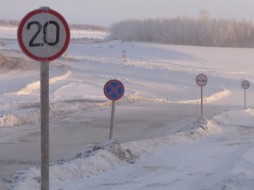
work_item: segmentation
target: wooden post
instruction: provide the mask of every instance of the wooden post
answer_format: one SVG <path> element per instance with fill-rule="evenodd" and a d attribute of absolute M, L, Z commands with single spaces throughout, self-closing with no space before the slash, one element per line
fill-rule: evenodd
<path fill-rule="evenodd" d="M 41 190 L 49 190 L 49 62 L 41 62 L 40 73 L 40 83 L 41 87 L 40 88 L 41 108 Z"/>

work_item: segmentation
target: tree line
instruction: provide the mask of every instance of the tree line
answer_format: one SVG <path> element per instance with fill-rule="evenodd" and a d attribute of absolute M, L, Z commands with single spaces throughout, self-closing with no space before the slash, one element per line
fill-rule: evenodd
<path fill-rule="evenodd" d="M 18 26 L 19 22 L 20 21 L 14 20 L 6 20 L 0 19 L 0 26 Z"/>
<path fill-rule="evenodd" d="M 186 17 L 166 18 L 160 18 L 139 20 L 135 19 L 121 21 L 114 24 L 110 27 L 110 39 L 112 40 L 133 41 L 150 42 L 170 44 L 181 45 L 207 46 L 226 47 L 243 47 L 254 48 L 254 27 L 252 22 L 246 20 L 224 19 L 223 18 L 219 19 L 210 18 L 207 16 L 201 16 L 197 18 Z"/>

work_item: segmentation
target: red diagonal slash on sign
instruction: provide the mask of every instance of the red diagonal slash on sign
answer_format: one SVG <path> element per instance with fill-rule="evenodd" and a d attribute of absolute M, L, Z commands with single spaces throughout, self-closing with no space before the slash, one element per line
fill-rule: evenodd
<path fill-rule="evenodd" d="M 110 97 L 114 92 L 118 97 L 122 95 L 120 94 L 119 94 L 117 90 L 119 90 L 117 89 L 121 87 L 118 83 L 116 87 L 113 87 L 112 84 L 107 85 L 110 87 L 112 91 L 109 93 L 108 94 Z"/>
<path fill-rule="evenodd" d="M 123 96 L 124 92 L 124 88 L 123 84 L 119 81 L 115 79 L 108 81 L 104 86 L 104 93 L 107 98 L 111 100 L 117 100 L 121 98 Z"/>

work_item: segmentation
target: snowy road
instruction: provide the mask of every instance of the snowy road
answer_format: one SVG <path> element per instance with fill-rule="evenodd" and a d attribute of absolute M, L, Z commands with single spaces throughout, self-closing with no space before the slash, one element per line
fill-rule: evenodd
<path fill-rule="evenodd" d="M 173 134 L 186 127 L 186 123 L 193 123 L 196 119 L 196 105 L 174 104 L 135 104 L 131 105 L 120 105 L 116 107 L 115 126 L 113 137 L 117 139 L 121 142 L 125 142 L 158 137 Z M 101 143 L 107 141 L 109 132 L 110 107 L 99 110 L 92 110 L 81 113 L 63 117 L 53 120 L 50 124 L 50 155 L 51 161 L 55 161 L 60 158 L 65 157 L 69 158 L 73 157 L 79 152 L 83 152 L 90 144 Z M 40 130 L 39 126 L 21 126 L 16 128 L 16 130 L 9 129 L 1 130 L 0 135 L 4 142 L 0 142 L 0 177 L 5 177 L 11 174 L 17 170 L 23 169 L 29 166 L 38 166 L 40 159 Z M 220 106 L 207 106 L 204 113 L 211 116 L 228 108 Z M 2 132 L 5 136 L 1 135 Z"/>
<path fill-rule="evenodd" d="M 253 117 L 254 113 L 252 109 L 244 110 L 228 111 L 218 114 L 213 117 L 200 127 L 197 123 L 193 123 L 180 129 L 176 132 L 174 126 L 179 126 L 186 122 L 191 123 L 192 118 L 187 114 L 182 118 L 173 118 L 173 111 L 168 112 L 169 118 L 168 129 L 172 127 L 172 134 L 170 130 L 165 130 L 163 135 L 157 138 L 153 136 L 149 139 L 121 143 L 122 150 L 127 149 L 138 156 L 132 164 L 118 160 L 122 157 L 113 158 L 108 155 L 107 151 L 103 151 L 91 155 L 91 157 L 77 158 L 72 161 L 53 166 L 51 169 L 51 189 L 78 190 L 88 189 L 101 190 L 116 190 L 120 189 L 133 190 L 139 189 L 182 190 L 230 190 L 234 189 L 241 190 L 251 190 L 254 186 L 254 134 Z M 33 187 L 33 189 L 38 189 L 39 184 L 36 180 L 38 169 L 34 169 L 25 174 L 27 179 L 19 181 L 18 189 L 25 190 L 29 187 Z M 119 137 L 122 135 L 128 136 L 128 130 L 121 129 L 121 115 L 126 114 L 125 109 L 120 108 L 119 125 L 115 135 Z M 143 132 L 147 130 L 150 134 L 156 131 L 142 128 L 142 135 L 140 129 L 136 130 L 143 138 Z M 182 111 L 177 105 L 170 105 L 175 109 Z M 156 114 L 148 111 L 144 117 L 152 117 L 148 113 Z M 144 127 L 148 125 L 141 122 L 135 122 Z M 161 109 L 153 105 L 149 105 L 158 111 Z M 218 113 L 221 108 L 216 110 L 214 106 L 212 110 Z M 192 108 L 187 106 L 186 113 Z M 72 171 L 70 168 L 77 168 Z M 165 108 L 160 111 L 166 111 Z M 138 112 L 132 112 L 134 115 Z"/>

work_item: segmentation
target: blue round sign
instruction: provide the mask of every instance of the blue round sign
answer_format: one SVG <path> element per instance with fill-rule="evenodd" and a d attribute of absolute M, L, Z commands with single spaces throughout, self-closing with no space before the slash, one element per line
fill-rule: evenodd
<path fill-rule="evenodd" d="M 114 79 L 109 81 L 104 85 L 104 93 L 107 98 L 111 100 L 118 100 L 123 96 L 124 92 L 124 85 L 118 80 Z"/>

